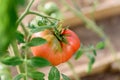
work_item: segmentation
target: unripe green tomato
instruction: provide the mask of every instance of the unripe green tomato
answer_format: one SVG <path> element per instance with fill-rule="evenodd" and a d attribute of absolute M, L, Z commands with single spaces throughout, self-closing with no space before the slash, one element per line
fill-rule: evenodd
<path fill-rule="evenodd" d="M 49 2 L 45 4 L 43 8 L 45 9 L 43 9 L 46 14 L 50 15 L 52 13 L 59 11 L 59 9 L 57 5 L 53 2 Z"/>

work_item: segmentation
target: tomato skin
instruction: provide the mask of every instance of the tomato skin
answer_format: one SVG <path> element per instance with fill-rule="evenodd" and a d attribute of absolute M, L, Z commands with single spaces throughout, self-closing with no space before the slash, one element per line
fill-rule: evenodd
<path fill-rule="evenodd" d="M 34 38 L 35 37 L 41 37 L 47 40 L 47 43 L 42 45 L 38 46 L 31 47 L 31 49 L 33 53 L 34 56 L 37 56 L 42 57 L 46 59 L 51 62 L 51 64 L 55 66 L 60 64 L 61 63 L 68 61 L 72 56 L 78 49 L 80 46 L 80 41 L 76 34 L 72 31 L 68 29 L 64 31 L 60 34 L 65 35 L 65 39 L 66 38 L 68 43 L 67 44 L 63 42 L 59 41 L 58 40 L 53 34 L 53 32 L 52 34 L 49 30 L 41 31 L 43 32 L 34 33 L 32 37 Z M 60 47 L 57 46 L 60 44 L 61 48 L 60 50 Z"/>

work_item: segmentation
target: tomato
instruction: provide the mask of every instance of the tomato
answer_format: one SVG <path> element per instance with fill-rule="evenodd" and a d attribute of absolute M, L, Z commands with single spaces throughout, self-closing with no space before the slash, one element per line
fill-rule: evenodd
<path fill-rule="evenodd" d="M 60 11 L 59 10 L 58 6 L 53 2 L 49 2 L 45 4 L 43 8 L 43 10 L 46 14 L 50 15 L 52 13 Z"/>
<path fill-rule="evenodd" d="M 68 29 L 67 29 L 63 31 L 62 30 L 61 35 L 63 35 L 67 41 L 67 43 L 64 42 L 59 40 L 50 30 L 45 30 L 41 32 L 35 33 L 32 35 L 32 38 L 39 37 L 41 37 L 47 40 L 47 43 L 43 44 L 43 45 L 31 47 L 32 53 L 33 51 L 33 55 L 36 56 L 42 57 L 46 59 L 51 62 L 51 64 L 55 66 L 60 64 L 61 63 L 68 61 L 72 56 L 78 49 L 80 46 L 80 41 L 77 35 L 72 31 Z"/>

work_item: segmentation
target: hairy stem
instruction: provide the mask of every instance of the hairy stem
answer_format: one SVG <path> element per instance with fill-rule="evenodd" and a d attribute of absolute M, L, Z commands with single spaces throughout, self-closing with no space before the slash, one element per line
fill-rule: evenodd
<path fill-rule="evenodd" d="M 28 80 L 28 75 L 27 62 L 27 53 L 25 53 L 25 57 L 24 62 L 25 66 L 24 64 L 25 70 L 25 80 Z"/>
<path fill-rule="evenodd" d="M 19 56 L 17 57 L 22 58 L 19 51 L 16 40 L 13 40 L 11 44 L 13 49 L 13 53 L 11 53 L 15 55 L 13 56 Z M 23 73 L 24 71 L 23 65 L 20 65 L 16 68 L 18 69 L 18 73 Z"/>
<path fill-rule="evenodd" d="M 50 17 L 51 16 L 46 16 L 39 13 L 40 12 L 33 11 L 29 11 L 28 14 L 32 14 L 43 17 L 47 19 L 47 18 L 51 19 L 58 20 L 58 19 Z"/>
<path fill-rule="evenodd" d="M 22 28 L 25 35 L 25 36 L 29 36 L 27 35 L 29 34 L 27 29 L 25 27 L 23 23 L 21 21 L 21 24 L 20 24 Z"/>
<path fill-rule="evenodd" d="M 14 55 L 20 57 L 21 59 L 21 57 L 17 44 L 16 40 L 13 40 L 11 44 L 13 49 Z"/>
<path fill-rule="evenodd" d="M 31 0 L 28 5 L 24 12 L 23 13 L 18 19 L 16 23 L 18 26 L 20 24 L 24 17 L 28 14 L 29 10 L 32 5 L 32 4 L 34 1 L 35 0 Z"/>

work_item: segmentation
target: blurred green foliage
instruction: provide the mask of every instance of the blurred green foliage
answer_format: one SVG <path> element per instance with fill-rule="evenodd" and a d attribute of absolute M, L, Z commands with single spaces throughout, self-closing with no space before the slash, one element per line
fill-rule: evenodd
<path fill-rule="evenodd" d="M 15 33 L 17 28 L 16 22 L 18 17 L 17 16 L 17 7 L 20 2 L 20 4 L 24 3 L 24 0 L 19 0 L 21 1 L 17 0 L 18 1 L 14 0 L 0 0 L 0 54 L 2 54 L 7 48 L 9 44 L 13 39 L 15 37 Z"/>

